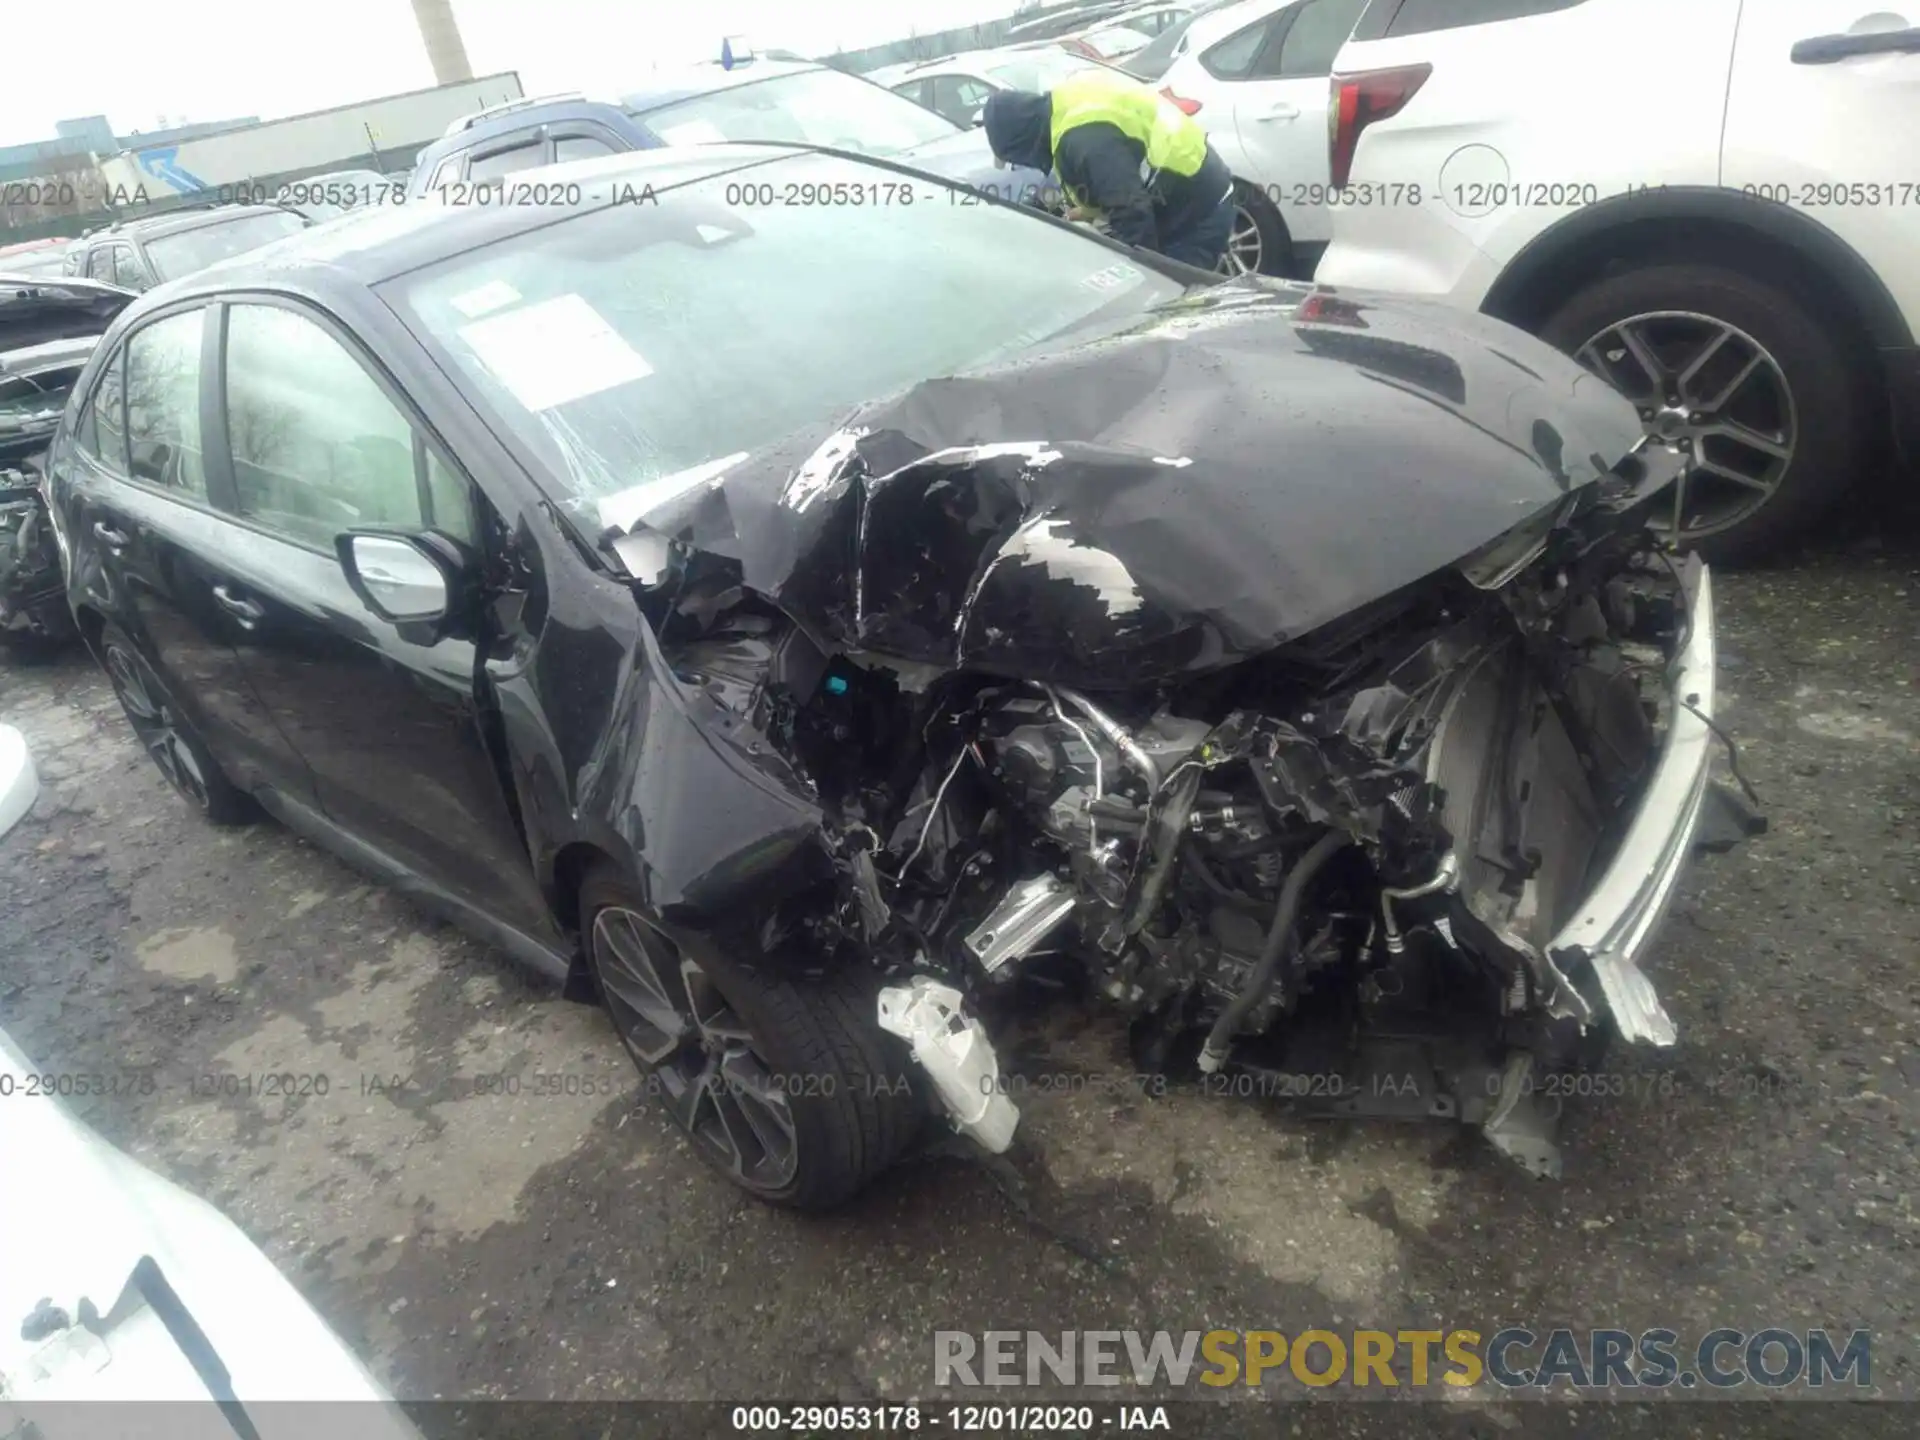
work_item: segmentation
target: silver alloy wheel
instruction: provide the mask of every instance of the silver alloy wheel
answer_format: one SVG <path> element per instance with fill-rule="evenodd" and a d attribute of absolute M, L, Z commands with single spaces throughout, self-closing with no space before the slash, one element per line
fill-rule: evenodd
<path fill-rule="evenodd" d="M 1256 218 L 1245 206 L 1236 203 L 1233 222 L 1226 251 L 1217 267 L 1220 273 L 1232 276 L 1260 273 L 1263 256 L 1263 242 Z"/>
<path fill-rule="evenodd" d="M 1672 513 L 1678 540 L 1694 540 L 1735 527 L 1765 505 L 1775 495 L 1793 460 L 1798 433 L 1797 414 L 1791 390 L 1779 363 L 1752 336 L 1717 318 L 1686 311 L 1656 311 L 1628 317 L 1603 329 L 1575 351 L 1575 359 L 1610 382 L 1635 404 L 1648 435 L 1686 455 L 1689 462 L 1676 484 Z"/>
<path fill-rule="evenodd" d="M 157 694 L 157 687 L 149 684 L 143 663 L 116 645 L 107 647 L 104 666 L 137 737 L 173 787 L 203 811 L 210 808 L 209 791 L 197 760 L 184 740 L 171 707 Z"/>
<path fill-rule="evenodd" d="M 798 1168 L 798 1138 L 788 1096 L 758 1050 L 751 1031 L 700 966 L 636 911 L 611 905 L 596 914 L 590 942 L 595 969 L 621 1039 L 638 1063 L 658 1081 L 658 1091 L 673 1119 L 739 1183 L 756 1191 L 775 1192 L 790 1184 Z"/>

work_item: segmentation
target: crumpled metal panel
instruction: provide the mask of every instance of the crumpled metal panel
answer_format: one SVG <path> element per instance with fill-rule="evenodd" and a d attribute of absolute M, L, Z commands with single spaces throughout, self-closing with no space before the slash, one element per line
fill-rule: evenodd
<path fill-rule="evenodd" d="M 739 568 L 741 582 L 779 604 L 827 647 L 1097 689 L 1199 673 L 1274 648 L 1449 565 L 1608 470 L 1640 437 L 1632 407 L 1580 367 L 1499 324 L 1413 301 L 1328 300 L 1295 287 L 1226 286 L 1165 307 L 1120 333 L 1044 349 L 1014 364 L 925 383 L 674 491 L 627 520 Z"/>

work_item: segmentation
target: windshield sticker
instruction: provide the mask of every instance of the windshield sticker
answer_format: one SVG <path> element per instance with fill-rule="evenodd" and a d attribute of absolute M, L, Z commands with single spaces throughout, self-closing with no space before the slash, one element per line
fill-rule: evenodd
<path fill-rule="evenodd" d="M 735 237 L 739 233 L 719 226 L 699 222 L 695 227 L 696 233 L 701 240 L 709 244 L 716 244 Z"/>
<path fill-rule="evenodd" d="M 460 335 L 491 373 L 529 410 L 542 411 L 649 376 L 653 369 L 580 295 L 568 294 L 462 326 Z"/>
<path fill-rule="evenodd" d="M 1081 283 L 1090 288 L 1103 291 L 1114 290 L 1140 278 L 1142 273 L 1131 265 L 1115 264 L 1085 277 Z"/>
<path fill-rule="evenodd" d="M 659 133 L 669 145 L 684 145 L 718 143 L 727 143 L 728 137 L 720 128 L 707 120 L 690 120 L 661 128 Z"/>
<path fill-rule="evenodd" d="M 455 309 L 470 319 L 476 319 L 488 313 L 519 302 L 522 297 L 513 287 L 504 281 L 495 279 L 453 298 L 450 302 Z"/>

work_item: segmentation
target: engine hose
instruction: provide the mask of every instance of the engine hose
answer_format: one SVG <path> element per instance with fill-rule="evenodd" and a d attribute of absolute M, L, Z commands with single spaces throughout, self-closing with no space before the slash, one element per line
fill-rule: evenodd
<path fill-rule="evenodd" d="M 1291 941 L 1307 887 L 1333 856 L 1349 843 L 1347 835 L 1332 829 L 1313 844 L 1286 876 L 1262 950 L 1245 984 L 1216 1020 L 1200 1053 L 1198 1064 L 1203 1073 L 1212 1074 L 1221 1068 L 1240 1023 L 1266 993 Z"/>
<path fill-rule="evenodd" d="M 1190 839 L 1183 842 L 1180 856 L 1188 868 L 1218 900 L 1237 909 L 1256 913 L 1265 912 L 1267 907 L 1256 897 L 1233 888 L 1214 874 L 1196 843 Z"/>

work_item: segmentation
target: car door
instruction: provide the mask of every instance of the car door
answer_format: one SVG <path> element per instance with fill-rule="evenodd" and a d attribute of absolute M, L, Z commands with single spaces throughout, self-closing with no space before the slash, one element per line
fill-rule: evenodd
<path fill-rule="evenodd" d="M 201 438 L 208 426 L 204 386 L 212 331 L 206 306 L 196 305 L 164 313 L 130 332 L 102 370 L 77 417 L 70 462 L 73 528 L 83 532 L 75 552 L 87 558 L 84 587 L 128 634 L 235 783 L 250 790 L 266 786 L 298 794 L 312 790 L 304 764 L 248 687 L 233 644 L 240 627 L 227 602 L 249 541 L 216 506 Z"/>
<path fill-rule="evenodd" d="M 356 527 L 440 532 L 479 548 L 486 503 L 380 369 L 332 319 L 288 301 L 260 295 L 226 305 L 218 467 L 231 473 L 235 515 L 255 538 L 254 563 L 238 576 L 233 596 L 250 611 L 236 647 L 252 687 L 310 770 L 324 815 L 357 839 L 457 898 L 532 935 L 546 934 L 549 920 L 477 700 L 477 612 L 457 634 L 434 639 L 380 619 L 357 598 L 337 558 L 336 536 Z"/>
<path fill-rule="evenodd" d="M 1350 34 L 1367 0 L 1298 0 L 1271 15 L 1262 45 L 1243 76 L 1227 82 L 1227 88 L 1245 167 L 1235 172 L 1260 186 L 1274 199 L 1296 244 L 1323 243 L 1331 237 L 1332 225 L 1325 201 L 1329 170 L 1327 113 L 1330 76 L 1335 56 Z"/>
<path fill-rule="evenodd" d="M 1722 184 L 1798 209 L 1840 235 L 1877 273 L 1920 333 L 1920 253 L 1914 242 L 1920 223 L 1920 170 L 1912 160 L 1920 135 L 1920 0 L 1747 0 L 1740 11 L 1722 143 Z"/>

